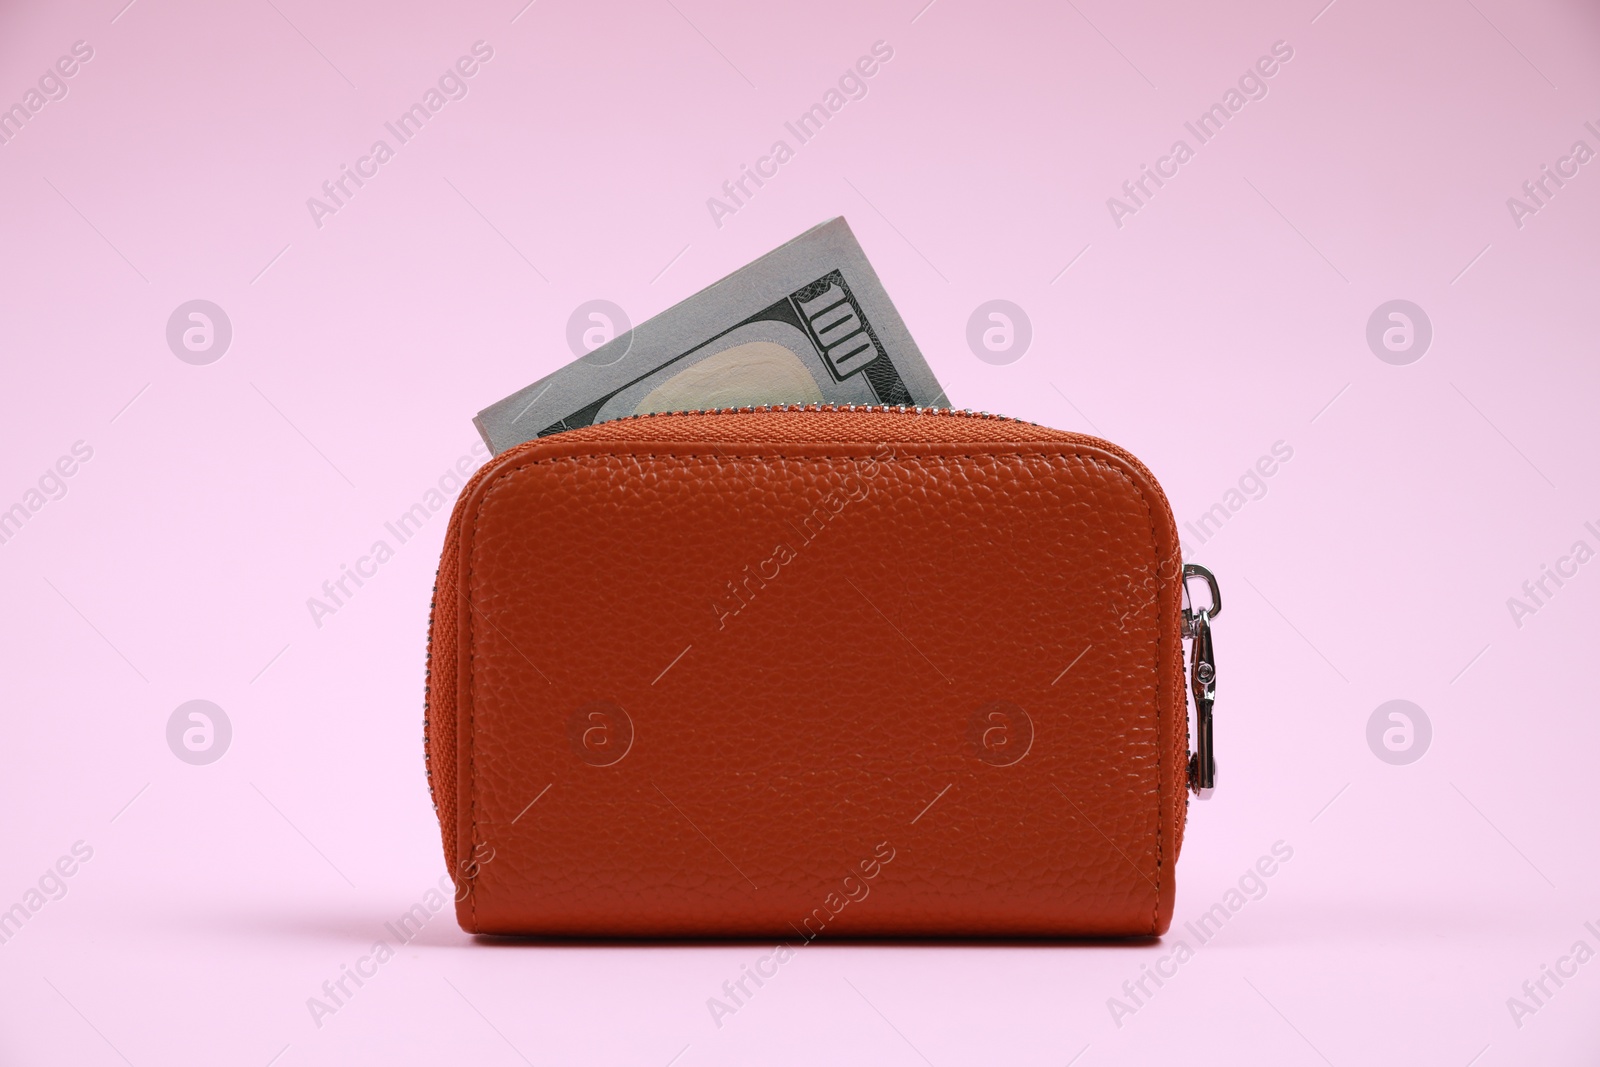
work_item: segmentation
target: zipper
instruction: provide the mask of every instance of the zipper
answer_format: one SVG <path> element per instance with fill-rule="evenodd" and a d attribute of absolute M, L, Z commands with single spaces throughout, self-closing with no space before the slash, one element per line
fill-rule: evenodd
<path fill-rule="evenodd" d="M 1211 622 L 1222 611 L 1219 584 L 1210 570 L 1198 565 L 1185 563 L 1183 570 L 1185 606 L 1183 610 L 1183 636 L 1190 641 L 1191 690 L 1196 710 L 1195 752 L 1190 755 L 1187 770 L 1188 787 L 1200 800 L 1209 799 L 1215 790 L 1216 768 L 1214 754 L 1213 717 L 1216 671 Z M 1201 579 L 1207 585 L 1210 599 L 1207 606 L 1195 609 L 1188 593 L 1189 578 Z"/>

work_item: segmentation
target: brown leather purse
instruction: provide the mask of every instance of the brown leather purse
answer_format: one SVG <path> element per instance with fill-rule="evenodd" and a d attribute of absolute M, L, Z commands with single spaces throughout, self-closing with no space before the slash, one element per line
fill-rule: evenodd
<path fill-rule="evenodd" d="M 1210 789 L 1211 618 L 1221 602 L 1191 611 L 1172 512 L 1151 473 L 1128 453 L 1102 440 L 999 417 L 944 410 L 810 406 L 634 416 L 533 440 L 489 460 L 459 497 L 448 529 L 433 599 L 425 728 L 426 760 L 463 928 L 474 933 L 556 936 L 1113 936 L 1162 934 L 1170 923 L 1189 787 Z M 1189 758 L 1183 639 L 1193 636 L 1199 753 Z"/>

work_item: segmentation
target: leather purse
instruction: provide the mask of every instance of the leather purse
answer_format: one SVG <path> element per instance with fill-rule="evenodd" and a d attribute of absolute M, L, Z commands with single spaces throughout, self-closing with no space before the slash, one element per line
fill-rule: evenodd
<path fill-rule="evenodd" d="M 461 493 L 448 528 L 432 604 L 425 720 L 425 759 L 462 927 L 470 933 L 582 937 L 1153 936 L 1169 929 L 1189 790 L 1210 790 L 1211 617 L 1221 608 L 1211 576 L 1183 565 L 1171 509 L 1151 473 L 1126 451 L 1098 439 L 990 415 L 934 409 L 797 406 L 634 416 L 535 439 L 492 458 Z M 1199 750 L 1190 758 L 1183 639 L 1193 638 Z M 1196 611 L 1186 599 L 1186 577 L 1206 577 L 1212 603 Z"/>

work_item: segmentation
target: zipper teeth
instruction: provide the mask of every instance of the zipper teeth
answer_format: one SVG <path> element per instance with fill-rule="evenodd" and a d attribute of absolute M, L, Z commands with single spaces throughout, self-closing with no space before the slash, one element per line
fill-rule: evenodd
<path fill-rule="evenodd" d="M 602 420 L 590 425 L 604 425 L 618 422 L 677 416 L 733 415 L 769 413 L 818 413 L 841 412 L 965 418 L 999 421 L 1043 428 L 1042 424 L 988 412 L 946 407 L 890 405 L 789 404 L 678 410 L 635 414 Z M 438 582 L 436 574 L 429 614 L 428 627 L 430 638 L 425 664 L 425 691 L 423 729 L 425 771 L 431 804 L 437 814 L 438 808 L 431 763 L 430 713 L 431 709 L 432 623 L 437 596 Z M 517 445 L 491 458 L 496 459 L 521 446 Z M 463 494 L 471 487 L 471 482 L 461 490 Z M 542 436 L 531 441 L 545 440 Z"/>
<path fill-rule="evenodd" d="M 687 409 L 620 416 L 591 424 L 596 425 L 669 416 L 754 414 L 761 413 L 801 413 L 850 412 L 888 414 L 932 415 L 946 417 L 985 419 L 1036 426 L 1040 424 L 984 411 L 927 406 L 882 405 L 791 404 L 732 407 L 721 407 L 706 409 Z"/>

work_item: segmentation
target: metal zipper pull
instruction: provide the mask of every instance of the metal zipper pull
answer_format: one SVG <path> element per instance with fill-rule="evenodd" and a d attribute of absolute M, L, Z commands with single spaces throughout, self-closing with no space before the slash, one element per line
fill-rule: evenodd
<path fill-rule="evenodd" d="M 1216 578 L 1204 567 L 1187 563 L 1182 569 L 1186 604 L 1183 610 L 1183 636 L 1190 640 L 1190 682 L 1196 708 L 1196 751 L 1189 756 L 1187 771 L 1189 789 L 1200 799 L 1208 799 L 1214 791 L 1216 778 L 1212 713 L 1215 695 L 1216 668 L 1210 622 L 1221 612 L 1220 590 Z M 1207 584 L 1210 600 L 1208 606 L 1197 609 L 1192 607 L 1193 599 L 1188 594 L 1189 578 L 1200 578 Z"/>

